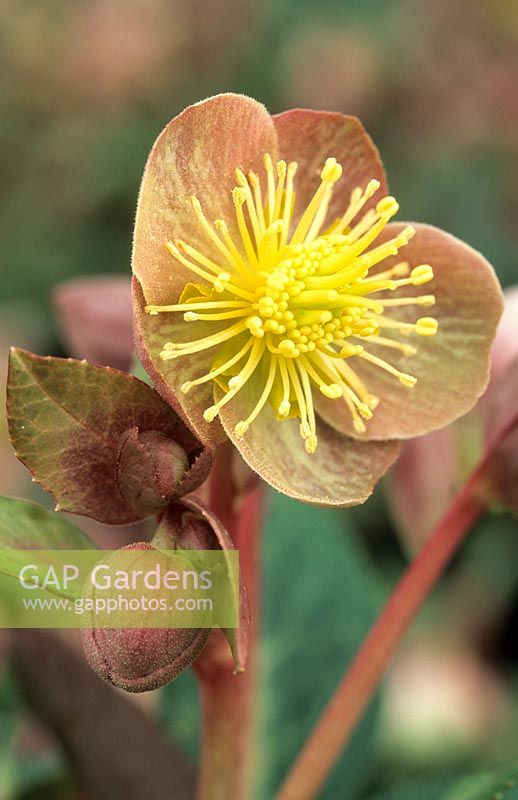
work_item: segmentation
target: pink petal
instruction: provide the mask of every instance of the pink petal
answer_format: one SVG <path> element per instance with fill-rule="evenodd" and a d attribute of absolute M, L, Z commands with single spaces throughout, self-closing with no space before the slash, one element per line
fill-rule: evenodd
<path fill-rule="evenodd" d="M 454 428 L 450 426 L 421 437 L 403 442 L 400 455 L 390 474 L 389 485 L 389 496 L 392 509 L 405 548 L 410 555 L 415 554 L 434 528 L 453 498 L 456 491 L 459 468 L 458 459 L 458 444 Z"/>
<path fill-rule="evenodd" d="M 298 109 L 294 109 L 277 115 L 273 118 L 279 141 L 279 156 L 287 161 L 297 161 L 298 169 L 295 178 L 296 201 L 295 206 L 295 219 L 299 216 L 311 198 L 320 183 L 320 173 L 327 157 L 334 157 L 343 167 L 343 174 L 334 191 L 328 214 L 329 222 L 343 213 L 348 205 L 350 193 L 356 187 L 364 188 L 371 179 L 380 180 L 381 187 L 371 200 L 365 204 L 365 209 L 372 207 L 388 190 L 384 171 L 379 152 L 357 118 L 339 113 Z"/>
<path fill-rule="evenodd" d="M 236 185 L 235 169 L 262 171 L 262 157 L 266 151 L 277 158 L 276 135 L 271 118 L 263 105 L 250 98 L 235 94 L 220 94 L 187 108 L 170 122 L 156 140 L 148 160 L 141 185 L 134 236 L 133 271 L 141 283 L 147 303 L 173 303 L 183 287 L 194 276 L 167 253 L 165 242 L 181 238 L 210 257 L 221 258 L 197 220 L 189 200 L 191 195 L 198 196 L 209 222 L 221 217 L 235 234 L 235 214 L 230 190 Z"/>
<path fill-rule="evenodd" d="M 141 286 L 135 277 L 133 283 L 133 298 L 135 345 L 136 352 L 143 366 L 151 378 L 153 385 L 167 403 L 173 407 L 199 439 L 208 445 L 215 446 L 227 438 L 217 419 L 209 424 L 203 419 L 203 411 L 213 403 L 213 383 L 209 382 L 194 389 L 187 395 L 180 391 L 181 385 L 210 371 L 214 348 L 175 360 L 163 361 L 159 355 L 165 343 L 172 340 L 178 342 L 192 338 L 193 334 L 198 338 L 215 332 L 214 324 L 197 322 L 192 326 L 184 321 L 181 314 L 165 313 L 154 316 L 144 313 L 145 303 Z"/>
<path fill-rule="evenodd" d="M 398 442 L 359 442 L 341 434 L 320 421 L 317 428 L 318 444 L 316 454 L 307 454 L 299 430 L 299 421 L 294 419 L 282 421 L 277 420 L 270 406 L 266 406 L 244 436 L 238 438 L 234 431 L 235 424 L 246 416 L 253 406 L 251 399 L 254 392 L 245 387 L 232 402 L 222 408 L 220 412 L 221 421 L 229 437 L 251 468 L 273 487 L 293 498 L 320 506 L 332 506 L 347 507 L 363 503 L 371 494 L 377 482 L 393 463 L 399 451 Z M 216 397 L 221 396 L 221 390 L 217 388 Z"/>
<path fill-rule="evenodd" d="M 492 350 L 491 365 L 491 381 L 497 378 L 518 355 L 518 286 L 514 286 L 505 290 L 504 295 L 504 310 L 498 326 Z"/>
<path fill-rule="evenodd" d="M 517 512 L 518 508 L 518 425 L 517 424 L 495 448 L 485 476 L 486 483 L 485 494 L 489 501 Z M 516 357 L 496 379 L 491 385 L 491 390 L 487 392 L 481 407 L 484 416 L 486 445 L 491 449 L 491 444 L 502 430 L 516 417 L 517 411 L 518 383 L 518 357 Z"/>
<path fill-rule="evenodd" d="M 95 276 L 68 281 L 60 284 L 54 290 L 53 299 L 64 340 L 73 356 L 87 359 L 92 362 L 126 371 L 130 369 L 133 347 L 133 342 L 131 318 L 131 297 L 130 282 L 126 276 Z"/>
<path fill-rule="evenodd" d="M 380 402 L 367 426 L 366 434 L 359 435 L 354 432 L 350 416 L 342 402 L 323 399 L 318 400 L 318 413 L 332 426 L 355 437 L 372 440 L 414 437 L 445 426 L 471 409 L 487 385 L 490 353 L 496 329 L 502 310 L 502 293 L 492 267 L 483 256 L 458 239 L 432 226 L 416 224 L 416 235 L 399 255 L 383 262 L 383 268 L 404 259 L 413 266 L 425 263 L 434 266 L 435 279 L 425 286 L 405 287 L 396 296 L 405 296 L 434 293 L 438 301 L 433 308 L 414 306 L 389 309 L 391 318 L 413 323 L 420 316 L 436 316 L 439 321 L 439 331 L 436 336 L 395 336 L 401 341 L 410 342 L 417 347 L 417 354 L 409 357 L 383 347 L 365 344 L 369 351 L 390 362 L 399 369 L 416 377 L 417 383 L 413 389 L 406 388 L 395 378 L 376 366 L 355 357 L 348 362 L 362 378 L 371 392 L 380 398 Z M 402 230 L 407 223 L 387 225 L 379 242 L 392 237 Z"/>

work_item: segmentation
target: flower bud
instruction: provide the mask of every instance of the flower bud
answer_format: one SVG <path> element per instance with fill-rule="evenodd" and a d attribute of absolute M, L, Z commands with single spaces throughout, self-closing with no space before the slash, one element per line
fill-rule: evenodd
<path fill-rule="evenodd" d="M 153 539 L 153 544 L 159 548 L 171 550 L 175 549 L 186 550 L 220 550 L 225 553 L 234 550 L 233 541 L 219 519 L 200 501 L 191 497 L 169 505 L 163 516 Z M 239 628 L 222 629 L 227 640 L 233 657 L 236 672 L 244 671 L 247 660 L 250 643 L 250 609 L 247 590 L 241 573 L 238 590 L 239 598 Z"/>
<path fill-rule="evenodd" d="M 518 393 L 518 357 L 516 357 L 497 378 L 491 386 L 491 390 L 484 399 L 483 410 L 485 417 L 485 431 L 487 448 L 490 454 L 485 472 L 482 479 L 482 492 L 486 501 L 490 504 L 516 513 L 518 509 L 518 419 L 513 426 L 513 422 L 518 412 L 516 400 Z"/>
<path fill-rule="evenodd" d="M 151 514 L 156 513 L 179 495 L 181 483 L 189 468 L 189 460 L 183 448 L 165 434 L 156 430 L 140 431 L 136 426 L 123 433 L 120 439 L 117 466 L 117 486 L 121 495 L 132 509 Z"/>
<path fill-rule="evenodd" d="M 173 680 L 188 666 L 194 662 L 204 648 L 210 629 L 176 628 L 105 628 L 95 624 L 99 618 L 92 614 L 93 627 L 82 630 L 82 641 L 86 657 L 90 665 L 99 676 L 116 687 L 135 693 L 148 691 L 160 688 Z M 158 551 L 149 543 L 134 543 L 120 550 Z M 115 565 L 117 554 L 107 557 L 104 563 Z M 138 568 L 139 557 L 137 554 L 131 568 Z M 92 599 L 96 599 L 94 591 Z M 150 566 L 146 563 L 141 566 Z"/>

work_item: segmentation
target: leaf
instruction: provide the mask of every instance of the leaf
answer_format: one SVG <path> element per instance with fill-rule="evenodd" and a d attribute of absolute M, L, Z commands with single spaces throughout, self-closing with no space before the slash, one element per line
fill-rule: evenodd
<path fill-rule="evenodd" d="M 54 512 L 48 511 L 33 503 L 0 496 L 0 574 L 18 579 L 20 568 L 28 563 L 22 553 L 26 550 L 73 550 L 94 549 L 95 545 L 76 527 Z M 48 587 L 48 591 L 61 595 L 63 593 Z M 41 569 L 47 569 L 49 564 L 44 564 Z"/>
<path fill-rule="evenodd" d="M 488 772 L 465 776 L 448 785 L 443 779 L 432 784 L 423 783 L 406 786 L 398 786 L 373 796 L 369 796 L 368 800 L 518 800 L 518 761 L 492 773 Z"/>
<path fill-rule="evenodd" d="M 518 760 L 513 763 L 509 764 L 491 774 L 470 777 L 458 782 L 442 795 L 439 800 L 518 800 Z"/>
<path fill-rule="evenodd" d="M 57 502 L 56 509 L 82 514 L 108 524 L 128 524 L 149 516 L 149 508 L 138 505 L 138 497 L 130 506 L 120 491 L 120 477 L 117 473 L 119 451 L 125 432 L 136 427 L 141 433 L 152 431 L 164 434 L 182 447 L 189 458 L 189 467 L 177 489 L 177 496 L 192 490 L 203 481 L 210 467 L 210 454 L 155 391 L 134 377 L 111 368 L 94 366 L 85 361 L 37 356 L 26 351 L 12 349 L 8 385 L 8 411 L 10 436 L 18 457 L 32 472 L 36 481 L 53 494 Z"/>
<path fill-rule="evenodd" d="M 444 800 L 444 793 L 448 785 L 448 781 L 444 779 L 434 781 L 422 781 L 401 785 L 397 785 L 391 788 L 373 795 L 369 794 L 367 800 Z"/>
<path fill-rule="evenodd" d="M 7 497 L 0 496 L 0 548 L 5 549 L 26 549 L 34 550 L 39 549 L 56 550 L 61 549 L 74 550 L 91 549 L 95 547 L 85 534 L 65 518 L 34 503 Z"/>

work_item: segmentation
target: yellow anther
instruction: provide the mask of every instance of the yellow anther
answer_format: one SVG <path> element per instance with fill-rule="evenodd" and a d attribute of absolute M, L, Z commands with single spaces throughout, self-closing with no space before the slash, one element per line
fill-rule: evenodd
<path fill-rule="evenodd" d="M 381 186 L 380 181 L 376 179 L 371 179 L 368 184 L 363 195 L 368 199 L 373 196 L 380 187 Z"/>
<path fill-rule="evenodd" d="M 308 454 L 315 454 L 317 447 L 317 436 L 313 434 L 309 434 L 305 440 L 305 449 Z"/>
<path fill-rule="evenodd" d="M 278 407 L 278 415 L 284 418 L 288 417 L 289 414 L 291 409 L 291 405 L 289 401 L 285 400 L 282 400 Z"/>
<path fill-rule="evenodd" d="M 326 397 L 330 399 L 337 399 L 343 396 L 343 389 L 337 384 L 321 384 L 319 388 L 322 394 Z"/>
<path fill-rule="evenodd" d="M 434 275 L 432 267 L 428 265 L 421 265 L 413 268 L 410 275 L 411 279 L 412 285 L 417 286 L 421 285 L 430 281 L 433 279 Z"/>
<path fill-rule="evenodd" d="M 235 171 L 236 180 L 237 180 L 241 187 L 245 188 L 248 184 L 247 178 L 243 172 L 239 167 Z"/>
<path fill-rule="evenodd" d="M 335 158 L 328 158 L 325 163 L 325 165 L 321 173 L 321 180 L 328 183 L 333 183 L 337 182 L 340 178 L 342 174 L 342 165 L 337 162 Z"/>
<path fill-rule="evenodd" d="M 396 214 L 399 209 L 399 205 L 394 197 L 390 196 L 386 196 L 386 197 L 377 202 L 376 209 L 377 213 L 386 217 L 390 218 Z"/>
<path fill-rule="evenodd" d="M 372 418 L 373 414 L 372 410 L 367 404 L 363 403 L 359 403 L 357 406 L 358 411 L 362 418 L 368 420 Z"/>
<path fill-rule="evenodd" d="M 203 418 L 204 418 L 206 422 L 212 422 L 216 417 L 218 413 L 218 408 L 214 405 L 209 407 L 203 412 Z"/>
<path fill-rule="evenodd" d="M 247 431 L 249 427 L 249 426 L 246 422 L 242 421 L 239 421 L 235 426 L 234 430 L 237 436 L 242 437 Z"/>
<path fill-rule="evenodd" d="M 404 373 L 399 373 L 397 376 L 401 384 L 408 388 L 413 388 L 418 380 L 414 376 Z"/>
<path fill-rule="evenodd" d="M 265 334 L 263 326 L 263 321 L 259 316 L 254 316 L 246 319 L 246 326 L 253 335 L 261 339 Z"/>
<path fill-rule="evenodd" d="M 266 235 L 276 235 L 282 232 L 283 228 L 284 228 L 284 224 L 283 220 L 278 219 L 269 225 L 266 231 Z"/>
<path fill-rule="evenodd" d="M 292 340 L 288 339 L 284 339 L 279 343 L 278 348 L 281 352 L 288 355 L 293 353 L 296 348 L 295 344 Z"/>
<path fill-rule="evenodd" d="M 418 335 L 425 336 L 432 336 L 436 334 L 438 329 L 438 322 L 435 318 L 429 317 L 425 317 L 418 319 L 415 325 L 415 331 Z"/>
<path fill-rule="evenodd" d="M 282 179 L 286 176 L 287 170 L 287 165 L 285 161 L 281 160 L 277 162 L 277 173 L 278 177 Z"/>
<path fill-rule="evenodd" d="M 246 192 L 243 187 L 234 187 L 232 190 L 232 194 L 234 205 L 235 207 L 239 207 L 243 205 L 246 201 Z"/>
<path fill-rule="evenodd" d="M 190 381 L 186 381 L 188 382 L 183 383 L 180 388 L 183 394 L 188 394 L 189 392 L 193 387 L 194 383 Z"/>
<path fill-rule="evenodd" d="M 166 248 L 173 256 L 178 257 L 180 254 L 176 244 L 170 241 L 168 241 L 165 245 Z"/>
<path fill-rule="evenodd" d="M 224 220 L 220 219 L 216 219 L 214 222 L 214 225 L 217 230 L 222 233 L 228 233 L 229 231 L 228 227 Z"/>
<path fill-rule="evenodd" d="M 260 185 L 260 181 L 258 176 L 255 172 L 251 171 L 248 174 L 248 181 L 251 187 L 254 188 L 258 188 Z"/>

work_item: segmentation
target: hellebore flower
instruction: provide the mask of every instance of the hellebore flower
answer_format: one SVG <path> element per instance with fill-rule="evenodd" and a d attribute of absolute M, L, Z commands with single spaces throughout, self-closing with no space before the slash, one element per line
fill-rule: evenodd
<path fill-rule="evenodd" d="M 228 435 L 250 466 L 272 485 L 292 496 L 312 503 L 347 506 L 363 501 L 398 454 L 396 439 L 413 437 L 443 426 L 470 409 L 487 384 L 489 351 L 501 310 L 501 292 L 490 265 L 479 254 L 450 235 L 429 226 L 390 223 L 399 206 L 388 193 L 379 154 L 357 119 L 339 114 L 295 109 L 271 118 L 263 106 L 250 98 L 230 94 L 217 96 L 186 109 L 167 126 L 154 144 L 143 178 L 138 205 L 133 254 L 135 319 L 138 352 L 157 389 L 184 417 L 203 441 L 215 445 Z M 433 317 L 427 309 L 437 304 Z"/>

